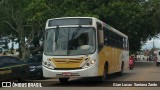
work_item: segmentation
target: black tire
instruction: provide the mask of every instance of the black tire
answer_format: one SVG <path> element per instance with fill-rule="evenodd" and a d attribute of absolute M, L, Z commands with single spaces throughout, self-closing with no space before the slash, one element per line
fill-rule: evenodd
<path fill-rule="evenodd" d="M 157 62 L 156 65 L 157 66 L 160 64 Z"/>
<path fill-rule="evenodd" d="M 28 78 L 28 73 L 25 72 L 27 71 L 23 71 L 19 73 L 18 82 L 25 82 Z"/>
<path fill-rule="evenodd" d="M 105 82 L 107 80 L 108 76 L 108 64 L 105 64 L 104 70 L 103 71 L 103 75 L 99 77 L 97 77 L 98 80 L 96 81 L 101 82 Z"/>
<path fill-rule="evenodd" d="M 122 76 L 123 75 L 124 67 L 124 63 L 122 62 L 121 66 L 121 70 L 122 71 L 118 72 L 117 73 L 118 76 Z"/>
<path fill-rule="evenodd" d="M 64 83 L 62 84 L 68 83 L 69 78 L 59 78 L 60 83 Z"/>
<path fill-rule="evenodd" d="M 132 67 L 130 67 L 130 70 L 132 70 Z"/>
<path fill-rule="evenodd" d="M 130 66 L 130 70 L 133 70 L 133 66 Z"/>
<path fill-rule="evenodd" d="M 20 82 L 21 83 L 26 81 L 26 78 L 22 76 L 18 78 L 18 82 Z"/>

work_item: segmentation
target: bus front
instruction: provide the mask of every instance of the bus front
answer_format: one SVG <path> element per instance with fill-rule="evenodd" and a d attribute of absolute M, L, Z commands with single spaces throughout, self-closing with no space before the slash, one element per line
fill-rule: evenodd
<path fill-rule="evenodd" d="M 43 67 L 43 76 L 49 78 L 50 78 L 54 77 L 59 78 L 60 82 L 66 82 L 71 77 L 94 77 L 98 75 L 98 52 L 97 47 L 98 47 L 97 43 L 97 39 L 96 28 L 93 22 L 93 18 L 58 18 L 54 19 L 49 19 L 46 24 L 45 37 L 44 45 L 43 62 L 42 61 Z"/>

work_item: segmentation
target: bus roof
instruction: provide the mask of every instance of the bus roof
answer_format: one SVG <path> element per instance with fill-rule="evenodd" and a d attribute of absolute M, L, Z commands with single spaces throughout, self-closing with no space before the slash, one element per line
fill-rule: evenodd
<path fill-rule="evenodd" d="M 52 20 L 59 19 L 63 19 L 76 18 L 89 18 L 93 20 L 94 21 L 100 22 L 103 26 L 104 27 L 105 27 L 110 30 L 126 38 L 128 38 L 128 36 L 114 28 L 102 21 L 94 17 L 62 17 L 58 18 L 52 18 L 47 20 L 47 21 Z"/>
<path fill-rule="evenodd" d="M 61 17 L 59 18 L 54 18 L 48 19 L 48 20 L 61 19 L 74 18 L 91 18 L 91 19 L 96 17 Z"/>

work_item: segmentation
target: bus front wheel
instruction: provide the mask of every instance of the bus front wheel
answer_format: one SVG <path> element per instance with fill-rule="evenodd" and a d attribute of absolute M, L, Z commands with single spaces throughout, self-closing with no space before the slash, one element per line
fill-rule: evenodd
<path fill-rule="evenodd" d="M 108 77 L 108 65 L 106 64 L 103 71 L 103 75 L 99 77 L 98 76 L 98 81 L 101 82 L 107 81 L 106 80 Z"/>
<path fill-rule="evenodd" d="M 59 78 L 60 83 L 68 83 L 69 78 Z"/>

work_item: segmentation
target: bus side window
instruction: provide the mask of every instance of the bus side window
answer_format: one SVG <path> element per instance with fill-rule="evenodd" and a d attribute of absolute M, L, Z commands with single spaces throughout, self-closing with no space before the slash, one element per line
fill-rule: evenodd
<path fill-rule="evenodd" d="M 123 47 L 123 39 L 120 35 L 119 37 L 119 39 L 120 45 L 119 43 L 121 50 Z"/>
<path fill-rule="evenodd" d="M 108 30 L 108 45 L 111 46 L 111 37 L 110 36 L 111 32 L 112 31 Z"/>
<path fill-rule="evenodd" d="M 124 39 L 126 40 L 125 46 L 127 51 L 128 49 L 128 39 Z"/>
<path fill-rule="evenodd" d="M 104 43 L 105 45 L 109 45 L 109 30 L 108 29 L 104 27 Z"/>
<path fill-rule="evenodd" d="M 110 46 L 113 46 L 113 39 L 112 41 L 113 34 L 111 30 L 109 34 L 109 40 L 110 38 L 109 42 L 110 40 Z"/>
<path fill-rule="evenodd" d="M 121 48 L 120 36 L 118 34 L 117 42 L 118 40 L 118 48 Z"/>
<path fill-rule="evenodd" d="M 125 49 L 125 38 L 123 38 L 123 49 Z"/>
<path fill-rule="evenodd" d="M 116 33 L 113 33 L 113 47 L 116 47 Z"/>
<path fill-rule="evenodd" d="M 160 51 L 159 54 L 160 56 Z"/>
<path fill-rule="evenodd" d="M 117 49 L 118 47 L 118 34 L 116 34 L 115 37 L 115 44 L 117 45 L 115 45 Z"/>
<path fill-rule="evenodd" d="M 113 42 L 112 46 L 115 47 L 116 47 L 116 34 L 117 33 L 113 32 L 113 37 L 112 38 Z"/>

